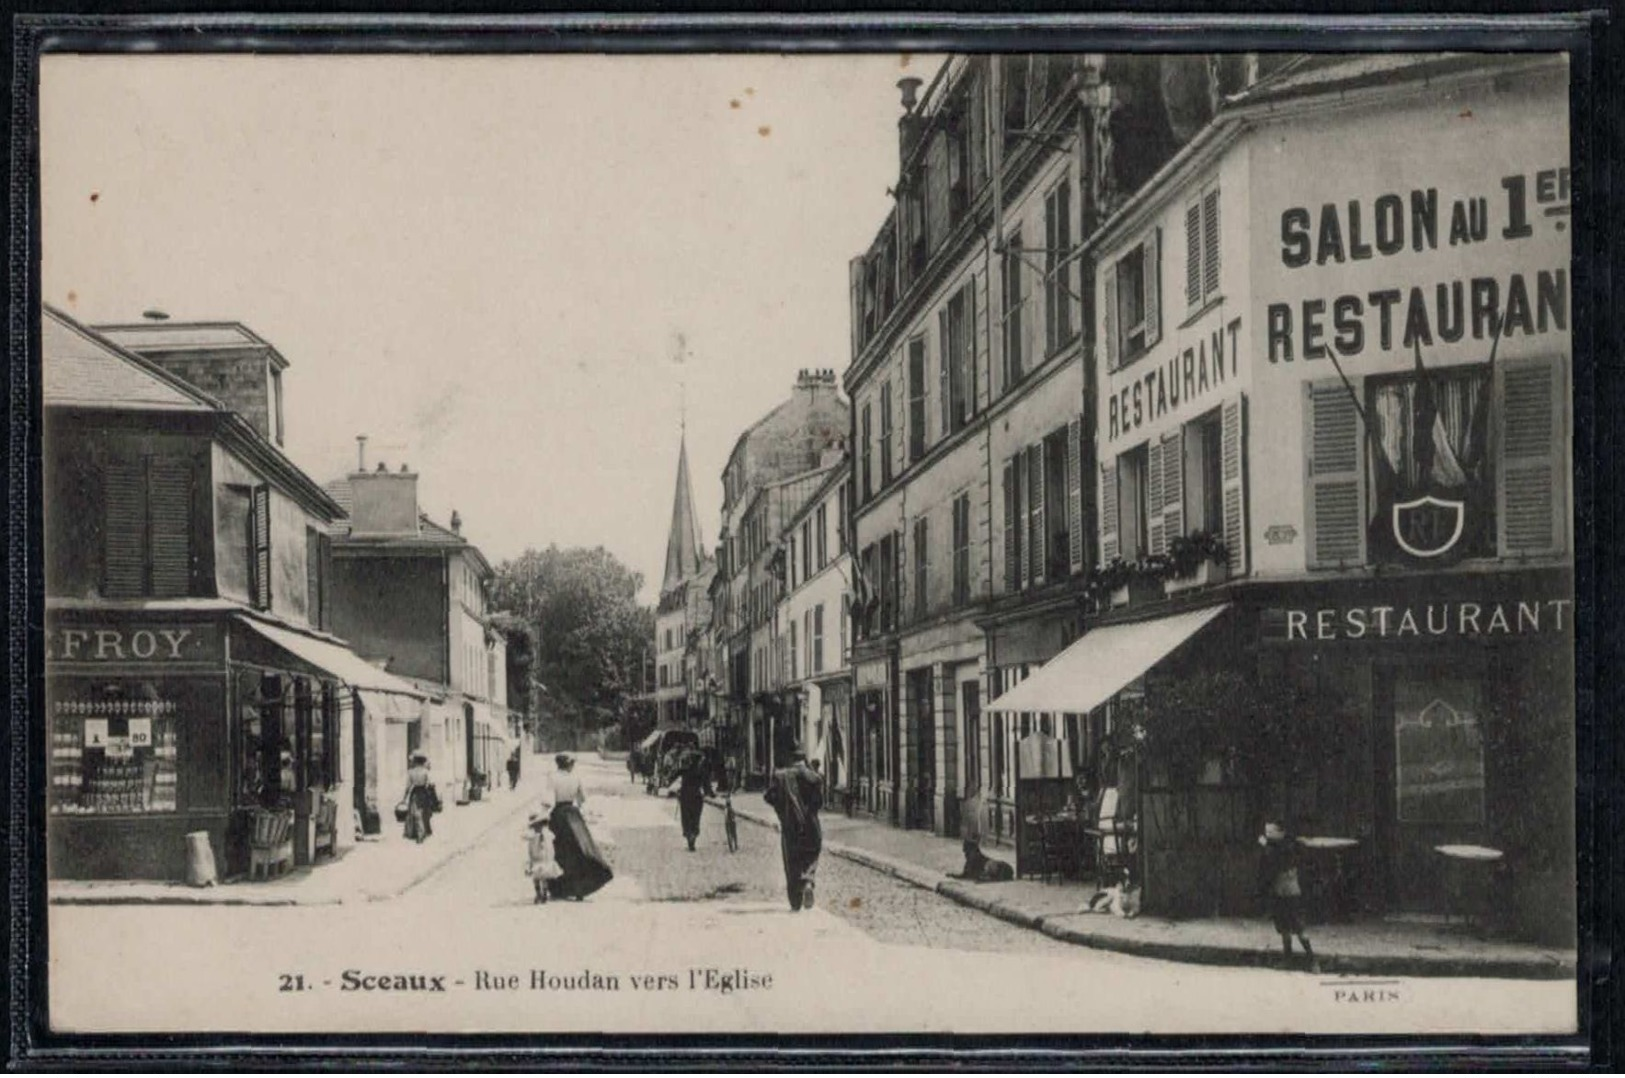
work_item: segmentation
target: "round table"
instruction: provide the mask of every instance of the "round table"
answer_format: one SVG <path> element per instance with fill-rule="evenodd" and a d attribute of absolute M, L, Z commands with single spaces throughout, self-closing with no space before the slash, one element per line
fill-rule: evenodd
<path fill-rule="evenodd" d="M 1471 844 L 1447 844 L 1433 847 L 1434 851 L 1444 858 L 1450 869 L 1451 879 L 1447 880 L 1448 917 L 1460 915 L 1470 927 L 1480 927 L 1478 915 L 1483 907 L 1488 907 L 1490 878 L 1494 866 L 1504 858 L 1503 850 Z M 1470 896 L 1478 901 L 1468 901 L 1469 884 L 1474 873 L 1481 875 L 1482 894 Z M 1464 910 L 1459 908 L 1464 904 L 1468 907 Z"/>

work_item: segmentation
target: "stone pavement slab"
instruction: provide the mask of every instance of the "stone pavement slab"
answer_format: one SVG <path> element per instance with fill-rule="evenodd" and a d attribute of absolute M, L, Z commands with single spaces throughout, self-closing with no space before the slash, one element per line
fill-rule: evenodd
<path fill-rule="evenodd" d="M 1011 923 L 1027 927 L 1063 941 L 1105 950 L 1178 961 L 1237 966 L 1276 966 L 1280 961 L 1278 938 L 1265 920 L 1240 918 L 1171 919 L 1148 916 L 1125 918 L 1085 910 L 1094 885 L 1070 882 L 1054 884 L 1028 879 L 999 883 L 979 883 L 952 878 L 964 865 L 959 841 L 892 827 L 871 819 L 826 813 L 822 818 L 826 853 L 865 865 Z M 1460 925 L 1370 920 L 1354 923 L 1313 925 L 1310 932 L 1323 973 L 1374 976 L 1467 976 L 1572 980 L 1576 971 L 1575 953 L 1507 940 L 1479 938 Z M 736 814 L 755 823 L 776 829 L 774 815 L 758 794 L 735 795 Z"/>

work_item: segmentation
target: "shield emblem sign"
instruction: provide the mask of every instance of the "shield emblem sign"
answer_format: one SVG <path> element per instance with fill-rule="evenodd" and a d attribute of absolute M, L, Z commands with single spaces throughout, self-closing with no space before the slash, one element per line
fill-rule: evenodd
<path fill-rule="evenodd" d="M 1439 558 L 1452 550 L 1463 534 L 1465 519 L 1465 502 L 1458 500 L 1449 500 L 1424 496 L 1411 501 L 1395 503 L 1392 508 L 1392 524 L 1395 540 L 1399 547 L 1413 557 L 1424 559 Z"/>

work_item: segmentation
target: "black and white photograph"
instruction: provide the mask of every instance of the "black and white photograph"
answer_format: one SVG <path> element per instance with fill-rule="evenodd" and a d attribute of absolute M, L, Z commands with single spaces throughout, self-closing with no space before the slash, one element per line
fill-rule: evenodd
<path fill-rule="evenodd" d="M 46 1000 L 49 1029 L 59 1034 L 700 1035 L 1572 1035 L 1580 1030 L 1577 833 L 1575 369 L 1571 55 L 1552 51 L 1273 52 L 186 53 L 49 50 L 38 58 L 40 504 L 43 524 Z"/>

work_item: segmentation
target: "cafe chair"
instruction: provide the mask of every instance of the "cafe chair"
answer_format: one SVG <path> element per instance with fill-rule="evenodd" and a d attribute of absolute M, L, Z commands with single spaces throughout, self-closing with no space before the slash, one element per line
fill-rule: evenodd
<path fill-rule="evenodd" d="M 1101 793 L 1095 826 L 1085 831 L 1094 841 L 1094 857 L 1097 885 L 1103 890 L 1122 879 L 1123 871 L 1130 864 L 1133 820 L 1119 818 L 1119 790 L 1115 787 L 1107 787 Z"/>
<path fill-rule="evenodd" d="M 311 858 L 313 863 L 324 850 L 330 856 L 336 856 L 336 848 L 338 804 L 332 797 L 323 794 L 318 802 L 315 817 L 315 832 Z"/>
<path fill-rule="evenodd" d="M 256 808 L 251 814 L 252 830 L 250 836 L 250 879 L 271 878 L 293 868 L 294 854 L 292 833 L 294 814 L 292 809 L 269 810 Z"/>

